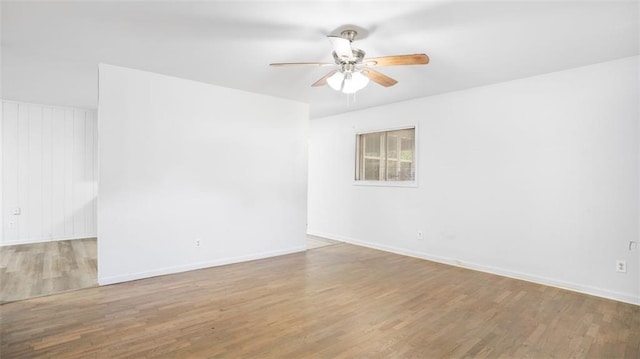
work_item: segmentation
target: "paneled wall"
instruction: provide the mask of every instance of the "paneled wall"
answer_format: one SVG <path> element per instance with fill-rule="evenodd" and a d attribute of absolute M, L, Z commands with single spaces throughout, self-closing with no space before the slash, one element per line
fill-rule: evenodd
<path fill-rule="evenodd" d="M 95 111 L 30 104 L 3 100 L 2 107 L 2 236 L 0 244 L 10 244 L 91 237 L 96 235 L 97 161 L 97 116 Z"/>

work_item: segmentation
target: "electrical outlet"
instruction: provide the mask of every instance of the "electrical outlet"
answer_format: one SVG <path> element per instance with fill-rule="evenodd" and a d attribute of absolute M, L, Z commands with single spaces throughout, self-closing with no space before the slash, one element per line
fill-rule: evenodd
<path fill-rule="evenodd" d="M 201 245 L 201 239 L 196 239 L 195 241 L 195 245 L 196 247 L 200 247 Z"/>
<path fill-rule="evenodd" d="M 418 231 L 417 234 L 417 240 L 423 240 L 423 233 L 422 231 Z"/>
<path fill-rule="evenodd" d="M 622 260 L 618 260 L 617 262 L 616 260 L 616 271 L 621 273 L 625 273 L 627 272 L 626 261 Z"/>

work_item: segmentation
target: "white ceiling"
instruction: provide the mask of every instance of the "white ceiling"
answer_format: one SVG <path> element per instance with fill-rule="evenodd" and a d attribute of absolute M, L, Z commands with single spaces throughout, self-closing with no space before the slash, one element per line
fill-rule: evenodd
<path fill-rule="evenodd" d="M 286 2 L 259 1 L 227 2 L 125 2 L 1 2 L 2 74 L 2 96 L 7 99 L 67 106 L 97 108 L 97 64 L 101 62 L 156 72 L 233 88 L 297 100 L 310 103 L 312 118 L 420 97 L 531 76 L 639 54 L 638 1 L 601 1 L 469 2 L 449 1 L 427 2 L 365 2 L 361 1 L 313 2 L 299 0 Z M 346 24 L 354 24 L 362 33 L 353 45 L 366 51 L 368 57 L 425 52 L 432 58 L 430 65 L 379 68 L 382 72 L 400 81 L 395 87 L 385 88 L 372 83 L 348 103 L 347 97 L 326 87 L 313 89 L 309 85 L 328 72 L 328 68 L 270 68 L 268 63 L 296 61 L 331 61 L 330 45 L 324 35 L 338 32 Z"/>

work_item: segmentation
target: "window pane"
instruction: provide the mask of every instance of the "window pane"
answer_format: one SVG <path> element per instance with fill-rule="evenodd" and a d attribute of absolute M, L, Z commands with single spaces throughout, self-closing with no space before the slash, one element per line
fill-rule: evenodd
<path fill-rule="evenodd" d="M 401 162 L 400 167 L 400 171 L 398 180 L 405 181 L 412 180 L 414 179 L 413 168 L 413 163 L 411 162 Z"/>
<path fill-rule="evenodd" d="M 397 159 L 398 157 L 398 145 L 397 136 L 390 134 L 387 137 L 387 158 L 390 159 Z"/>
<path fill-rule="evenodd" d="M 387 163 L 387 180 L 391 181 L 398 180 L 398 161 L 396 160 L 388 160 Z"/>
<path fill-rule="evenodd" d="M 380 157 L 380 147 L 381 137 L 379 133 L 369 134 L 363 135 L 364 141 L 365 152 L 365 156 L 370 157 L 368 156 L 375 157 Z"/>
<path fill-rule="evenodd" d="M 372 159 L 365 159 L 364 165 L 365 167 L 364 180 L 380 180 L 380 160 Z"/>
<path fill-rule="evenodd" d="M 409 161 L 413 161 L 413 157 L 414 143 L 413 138 L 402 138 L 401 141 L 401 154 L 400 158 L 403 160 Z"/>

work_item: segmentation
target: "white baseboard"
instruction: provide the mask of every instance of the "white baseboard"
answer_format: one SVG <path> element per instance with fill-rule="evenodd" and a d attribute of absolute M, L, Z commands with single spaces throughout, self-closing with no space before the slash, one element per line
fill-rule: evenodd
<path fill-rule="evenodd" d="M 101 277 L 98 272 L 98 284 L 102 286 L 141 279 L 164 275 L 177 273 L 194 270 L 225 265 L 249 261 L 273 257 L 306 251 L 307 247 L 304 245 L 290 248 L 234 257 L 217 259 L 212 261 L 193 263 L 177 266 L 161 268 L 147 271 L 114 276 L 106 277 Z"/>
<path fill-rule="evenodd" d="M 590 295 L 601 297 L 631 304 L 640 305 L 640 298 L 631 294 L 619 292 L 581 284 L 563 281 L 554 279 L 510 270 L 482 264 L 461 261 L 453 258 L 432 255 L 416 251 L 364 241 L 352 238 L 332 234 L 313 231 L 308 231 L 308 234 L 370 248 L 445 264 L 469 269 L 502 276 L 550 286 Z"/>
<path fill-rule="evenodd" d="M 96 234 L 86 234 L 88 235 L 70 237 L 54 238 L 38 238 L 23 240 L 4 242 L 0 243 L 0 247 L 13 245 L 30 244 L 48 242 L 64 241 L 69 240 L 74 240 L 92 238 L 96 238 Z"/>

